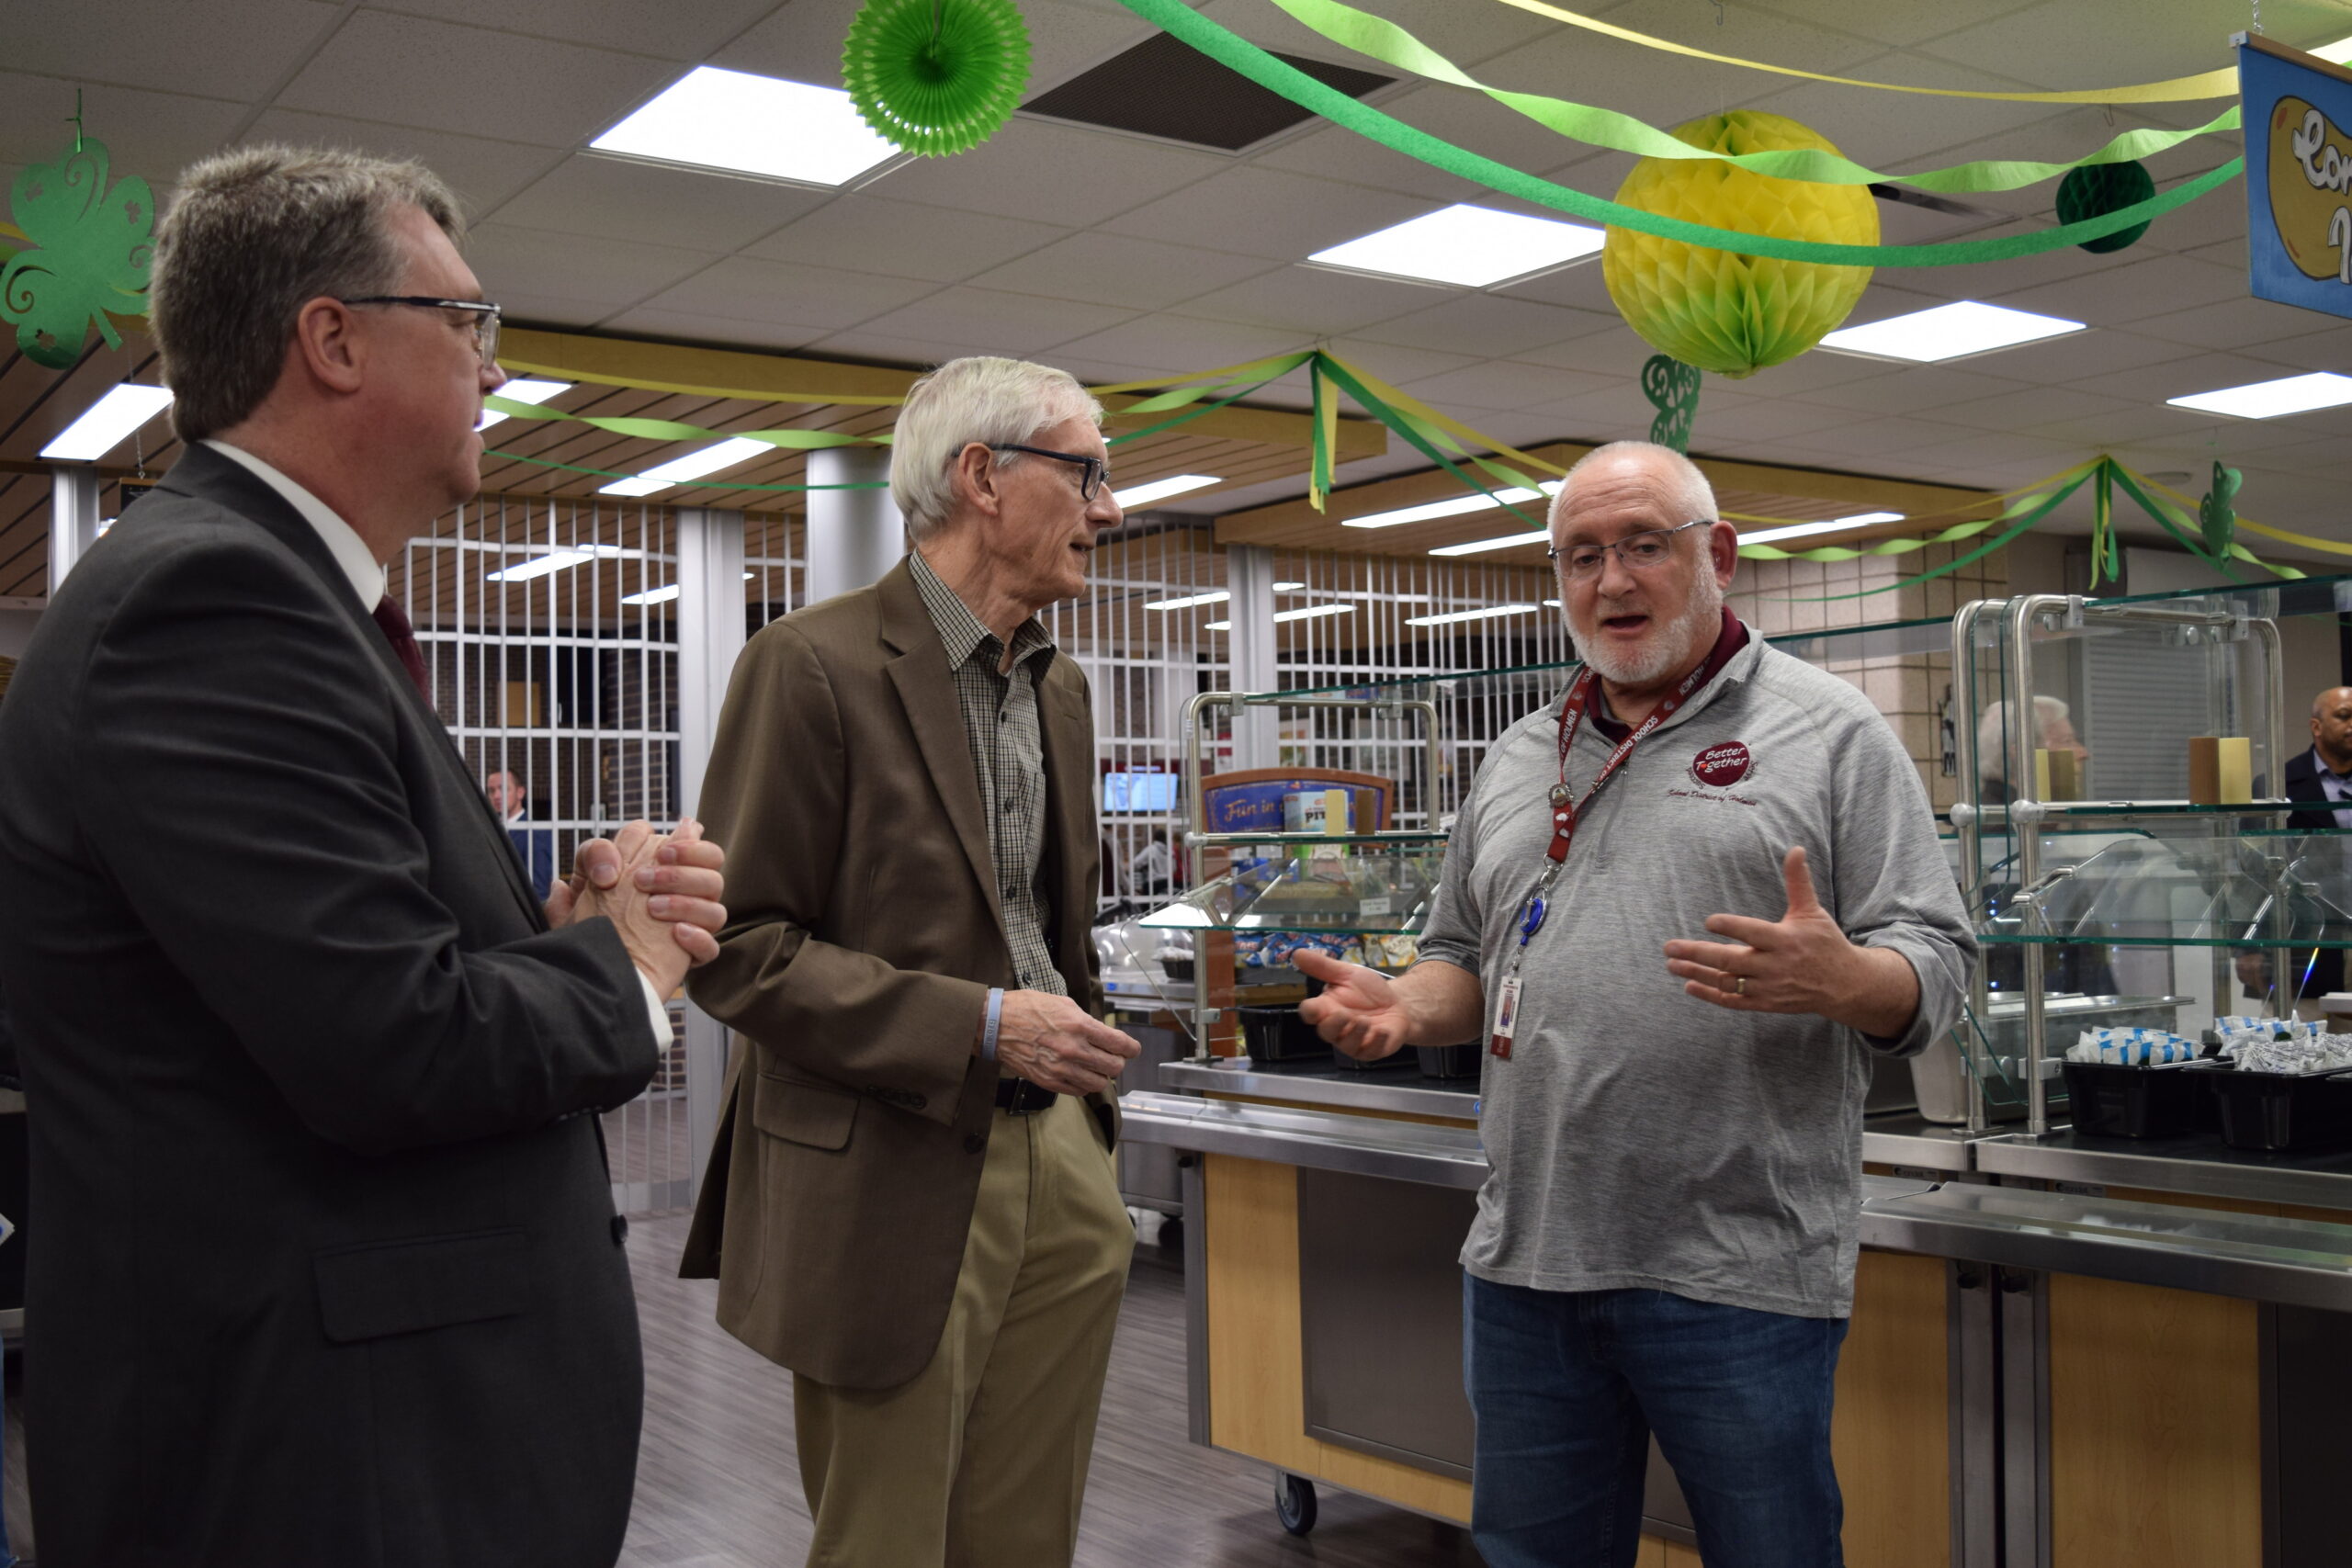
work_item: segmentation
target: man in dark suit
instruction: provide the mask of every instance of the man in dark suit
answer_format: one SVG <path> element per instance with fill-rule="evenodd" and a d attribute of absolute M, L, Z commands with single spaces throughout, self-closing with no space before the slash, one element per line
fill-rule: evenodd
<path fill-rule="evenodd" d="M 2338 805 L 2290 814 L 2285 824 L 2290 829 L 2314 831 L 2352 826 L 2352 687 L 2337 687 L 2320 692 L 2313 700 L 2309 720 L 2312 747 L 2289 759 L 2281 772 L 2286 799 Z M 2297 998 L 2313 999 L 2345 988 L 2345 961 L 2342 948 L 2289 949 L 2281 998 L 2290 1004 Z M 2329 846 L 2341 852 L 2351 841 Z"/>
<path fill-rule="evenodd" d="M 48 610 L 0 713 L 0 976 L 27 1081 L 35 1199 L 27 1304 L 30 1482 L 48 1568 L 601 1568 L 616 1558 L 630 1500 L 643 1382 L 634 1306 L 595 1115 L 637 1095 L 656 1066 L 659 1001 L 716 948 L 719 856 L 690 823 L 667 840 L 633 822 L 541 908 L 421 688 L 422 659 L 379 563 L 477 487 L 481 398 L 496 385 L 493 310 L 458 254 L 456 203 L 421 167 L 255 147 L 193 167 L 157 242 L 153 319 L 187 452 L 78 565 Z"/>
<path fill-rule="evenodd" d="M 1006 359 L 952 361 L 913 387 L 896 427 L 891 483 L 916 548 L 877 584 L 781 618 L 753 638 L 735 668 L 699 805 L 730 851 L 737 912 L 693 996 L 742 1037 L 682 1271 L 719 1277 L 718 1321 L 749 1346 L 794 1371 L 798 1461 L 815 1527 L 809 1562 L 887 1568 L 1049 1568 L 1070 1562 L 1107 1361 L 1135 1235 L 1115 1186 L 1112 1083 L 1137 1045 L 1102 1022 L 1091 927 L 1097 895 L 1093 733 L 1084 677 L 1035 616 L 1080 591 L 1096 534 L 1119 523 L 1096 402 L 1064 372 Z"/>
<path fill-rule="evenodd" d="M 501 819 L 537 897 L 543 900 L 549 896 L 557 855 L 554 830 L 531 825 L 526 790 L 512 770 L 500 769 L 492 773 L 486 782 L 486 795 L 492 808 Z"/>

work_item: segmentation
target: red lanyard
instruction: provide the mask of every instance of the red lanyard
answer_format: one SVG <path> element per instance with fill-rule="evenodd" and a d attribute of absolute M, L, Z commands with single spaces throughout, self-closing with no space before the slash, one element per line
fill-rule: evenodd
<path fill-rule="evenodd" d="M 1590 665 L 1579 673 L 1564 700 L 1559 724 L 1560 781 L 1550 790 L 1554 829 L 1546 855 L 1555 865 L 1566 860 L 1579 816 L 1626 761 L 1641 741 L 1684 705 L 1690 697 L 1722 671 L 1747 639 L 1720 637 L 1705 660 L 1615 749 L 1580 803 L 1566 781 L 1566 761 L 1598 682 Z"/>

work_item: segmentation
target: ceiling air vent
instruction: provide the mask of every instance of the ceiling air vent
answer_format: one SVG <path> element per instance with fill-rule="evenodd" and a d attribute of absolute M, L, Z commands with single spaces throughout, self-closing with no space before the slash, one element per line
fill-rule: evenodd
<path fill-rule="evenodd" d="M 1227 152 L 1240 152 L 1313 118 L 1311 112 L 1264 88 L 1168 34 L 1160 33 L 1049 90 L 1023 106 L 1025 114 Z M 1396 78 L 1290 55 L 1275 57 L 1348 96 L 1361 98 Z"/>

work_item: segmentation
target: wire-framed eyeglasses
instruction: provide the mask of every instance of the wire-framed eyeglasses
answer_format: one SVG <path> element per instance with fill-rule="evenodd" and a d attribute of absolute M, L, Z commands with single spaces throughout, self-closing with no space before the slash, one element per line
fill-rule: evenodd
<path fill-rule="evenodd" d="M 1547 557 L 1556 562 L 1563 576 L 1572 579 L 1589 578 L 1600 571 L 1607 556 L 1613 552 L 1623 565 L 1634 570 L 1652 570 L 1665 562 L 1671 554 L 1673 536 L 1690 528 L 1712 525 L 1713 519 L 1696 519 L 1675 527 L 1641 532 L 1607 545 L 1582 543 L 1547 548 Z"/>
<path fill-rule="evenodd" d="M 1018 444 L 989 444 L 989 451 L 1021 453 L 1046 457 L 1081 467 L 1080 491 L 1082 500 L 1091 502 L 1109 478 L 1109 465 L 1106 459 L 1084 454 L 1070 453 Z"/>
<path fill-rule="evenodd" d="M 443 299 L 420 296 L 375 296 L 344 299 L 340 302 L 350 306 L 381 304 L 465 312 L 471 316 L 470 330 L 476 350 L 484 366 L 494 364 L 503 307 L 487 301 Z"/>

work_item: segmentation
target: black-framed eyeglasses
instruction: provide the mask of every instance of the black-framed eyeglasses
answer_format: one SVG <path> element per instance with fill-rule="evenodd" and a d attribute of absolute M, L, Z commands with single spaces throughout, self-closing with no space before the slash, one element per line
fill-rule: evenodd
<path fill-rule="evenodd" d="M 1600 570 L 1606 557 L 1613 552 L 1629 570 L 1645 570 L 1657 568 L 1670 556 L 1673 536 L 1692 527 L 1712 526 L 1713 519 L 1697 519 L 1672 528 L 1645 531 L 1611 544 L 1578 544 L 1547 548 L 1547 557 L 1559 563 L 1563 575 L 1572 579 L 1589 578 Z"/>
<path fill-rule="evenodd" d="M 1079 482 L 1081 500 L 1091 502 L 1109 479 L 1109 465 L 1106 459 L 1089 455 L 1069 453 L 1017 444 L 988 444 L 990 451 L 1021 453 L 1046 457 L 1080 466 L 1083 470 Z"/>
<path fill-rule="evenodd" d="M 466 312 L 472 318 L 471 328 L 476 350 L 485 367 L 494 363 L 503 307 L 487 301 L 454 299 L 418 296 L 376 296 L 344 299 L 340 302 L 348 305 L 385 304 Z"/>

